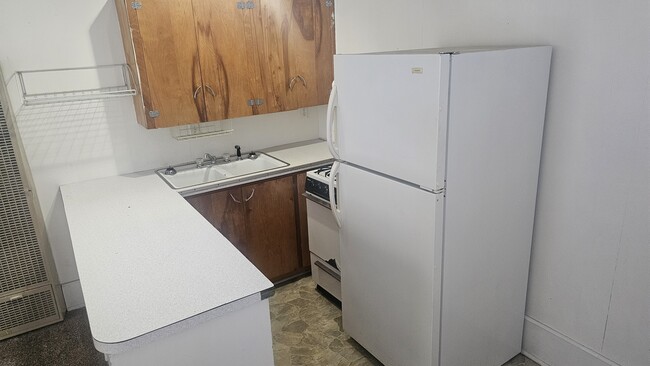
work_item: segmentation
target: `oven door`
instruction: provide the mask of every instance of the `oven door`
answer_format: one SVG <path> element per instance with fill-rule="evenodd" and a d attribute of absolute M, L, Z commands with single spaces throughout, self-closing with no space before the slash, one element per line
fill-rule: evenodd
<path fill-rule="evenodd" d="M 320 204 L 307 199 L 307 212 L 309 243 L 310 251 L 331 265 L 334 269 L 338 270 L 340 263 L 339 234 L 338 227 L 330 209 L 327 208 Z"/>
<path fill-rule="evenodd" d="M 339 268 L 340 264 L 339 233 L 338 226 L 327 202 L 307 196 L 307 213 L 310 255 L 312 278 L 316 284 L 340 301 L 342 301 L 341 291 L 340 272 Z"/>

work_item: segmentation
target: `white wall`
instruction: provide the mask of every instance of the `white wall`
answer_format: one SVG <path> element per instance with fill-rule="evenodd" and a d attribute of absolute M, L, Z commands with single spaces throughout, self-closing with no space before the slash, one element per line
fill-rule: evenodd
<path fill-rule="evenodd" d="M 416 0 L 408 2 L 381 0 L 336 1 L 337 53 L 352 53 L 383 50 L 451 46 L 549 44 L 554 47 L 530 275 L 526 332 L 524 346 L 534 356 L 550 365 L 583 366 L 612 364 L 646 366 L 650 363 L 650 237 L 648 230 L 650 201 L 648 197 L 650 162 L 650 3 L 645 0 L 618 2 L 603 0 L 562 1 L 558 0 L 498 1 L 459 0 Z"/>
<path fill-rule="evenodd" d="M 63 184 L 102 177 L 156 168 L 169 164 L 193 160 L 206 152 L 219 155 L 225 152 L 234 152 L 233 145 L 238 144 L 246 151 L 293 142 L 318 138 L 320 119 L 324 119 L 324 107 L 233 120 L 234 133 L 230 135 L 179 142 L 172 138 L 169 130 L 147 130 L 136 124 L 132 100 L 127 98 L 62 105 L 26 107 L 19 112 L 19 128 L 32 171 L 52 247 L 58 274 L 63 286 L 68 309 L 83 306 L 77 273 L 58 187 Z M 39 0 L 3 2 L 0 12 L 0 64 L 11 89 L 16 92 L 16 78 L 11 75 L 18 70 L 43 69 L 125 63 L 115 8 L 113 0 L 65 1 Z M 19 104 L 18 96 L 13 92 L 13 105 Z"/>

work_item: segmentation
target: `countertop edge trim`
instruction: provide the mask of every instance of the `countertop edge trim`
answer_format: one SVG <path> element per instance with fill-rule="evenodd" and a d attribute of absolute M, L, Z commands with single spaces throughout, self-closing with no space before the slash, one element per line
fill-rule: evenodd
<path fill-rule="evenodd" d="M 93 342 L 96 349 L 105 354 L 116 354 L 123 353 L 150 343 L 162 338 L 167 337 L 217 318 L 229 313 L 239 310 L 264 300 L 263 293 L 267 293 L 270 289 L 267 289 L 253 294 L 198 314 L 177 322 L 138 336 L 121 342 L 109 343 L 103 342 L 98 340 L 93 337 Z M 269 288 L 274 292 L 274 287 Z"/>

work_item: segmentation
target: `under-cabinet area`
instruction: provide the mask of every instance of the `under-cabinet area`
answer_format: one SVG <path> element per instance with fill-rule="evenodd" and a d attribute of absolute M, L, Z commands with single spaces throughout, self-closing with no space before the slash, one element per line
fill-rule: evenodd
<path fill-rule="evenodd" d="M 139 92 L 134 101 L 138 122 L 148 128 L 158 128 L 298 109 L 327 103 L 333 79 L 334 29 L 334 14 L 333 1 L 321 0 L 299 0 L 295 1 L 263 0 L 236 1 L 232 0 L 173 0 L 167 1 L 145 0 L 134 1 L 116 0 L 118 14 L 127 62 L 139 87 Z"/>
<path fill-rule="evenodd" d="M 309 254 L 306 224 L 305 198 L 303 198 L 305 173 L 297 173 L 262 181 L 186 197 L 187 201 L 217 229 L 268 278 L 275 283 L 309 271 Z"/>

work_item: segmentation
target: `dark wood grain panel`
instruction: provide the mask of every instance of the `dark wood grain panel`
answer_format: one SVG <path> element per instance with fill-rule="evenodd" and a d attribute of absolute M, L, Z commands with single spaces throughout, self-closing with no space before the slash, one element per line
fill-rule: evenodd
<path fill-rule="evenodd" d="M 307 212 L 307 206 L 306 199 L 304 196 L 305 190 L 306 174 L 305 172 L 296 174 L 297 199 L 298 201 L 298 226 L 300 234 L 300 243 L 301 266 L 304 267 L 310 267 L 310 257 Z"/>
<path fill-rule="evenodd" d="M 142 7 L 136 10 L 126 5 L 131 31 L 134 51 L 138 64 L 138 70 L 142 84 L 141 91 L 146 111 L 156 110 L 160 113 L 159 117 L 153 119 L 148 116 L 147 128 L 153 125 L 158 128 L 205 121 L 203 96 L 193 99 L 194 91 L 202 84 L 195 30 L 195 24 L 191 2 L 172 0 L 140 0 Z"/>
<path fill-rule="evenodd" d="M 266 94 L 269 101 L 268 105 L 269 111 L 281 111 L 316 105 L 318 104 L 317 93 L 317 79 L 314 0 L 279 1 L 275 0 L 260 0 L 262 21 L 264 32 L 258 42 L 263 42 L 266 62 L 265 76 L 268 80 Z"/>
<path fill-rule="evenodd" d="M 246 229 L 249 248 L 251 249 L 250 259 L 271 281 L 276 281 L 298 270 L 300 266 L 300 260 L 298 256 L 298 235 L 296 227 L 295 204 L 295 191 L 294 180 L 292 176 L 286 177 L 248 185 L 242 187 L 242 194 L 245 199 L 252 196 L 246 203 L 246 219 L 247 225 Z"/>
<path fill-rule="evenodd" d="M 197 27 L 197 37 L 204 83 L 215 92 L 215 96 L 211 95 L 210 90 L 205 90 L 207 116 L 208 120 L 217 120 L 251 115 L 255 113 L 266 113 L 265 105 L 253 108 L 247 104 L 247 100 L 263 98 L 264 86 L 260 64 L 260 58 L 256 44 L 256 39 L 260 37 L 257 33 L 261 28 L 258 8 L 248 9 L 237 9 L 237 1 L 213 0 L 192 0 Z"/>
<path fill-rule="evenodd" d="M 333 57 L 335 53 L 335 35 L 334 12 L 334 1 L 320 0 L 314 0 L 317 4 L 313 10 L 318 13 L 314 17 L 316 20 L 316 50 L 317 80 L 316 84 L 317 92 L 317 104 L 327 104 L 332 82 L 334 80 Z"/>
<path fill-rule="evenodd" d="M 240 187 L 193 196 L 185 199 L 218 230 L 236 247 L 250 260 L 250 250 L 246 239 L 245 218 L 245 211 L 244 204 L 235 202 L 232 197 L 242 202 Z"/>

